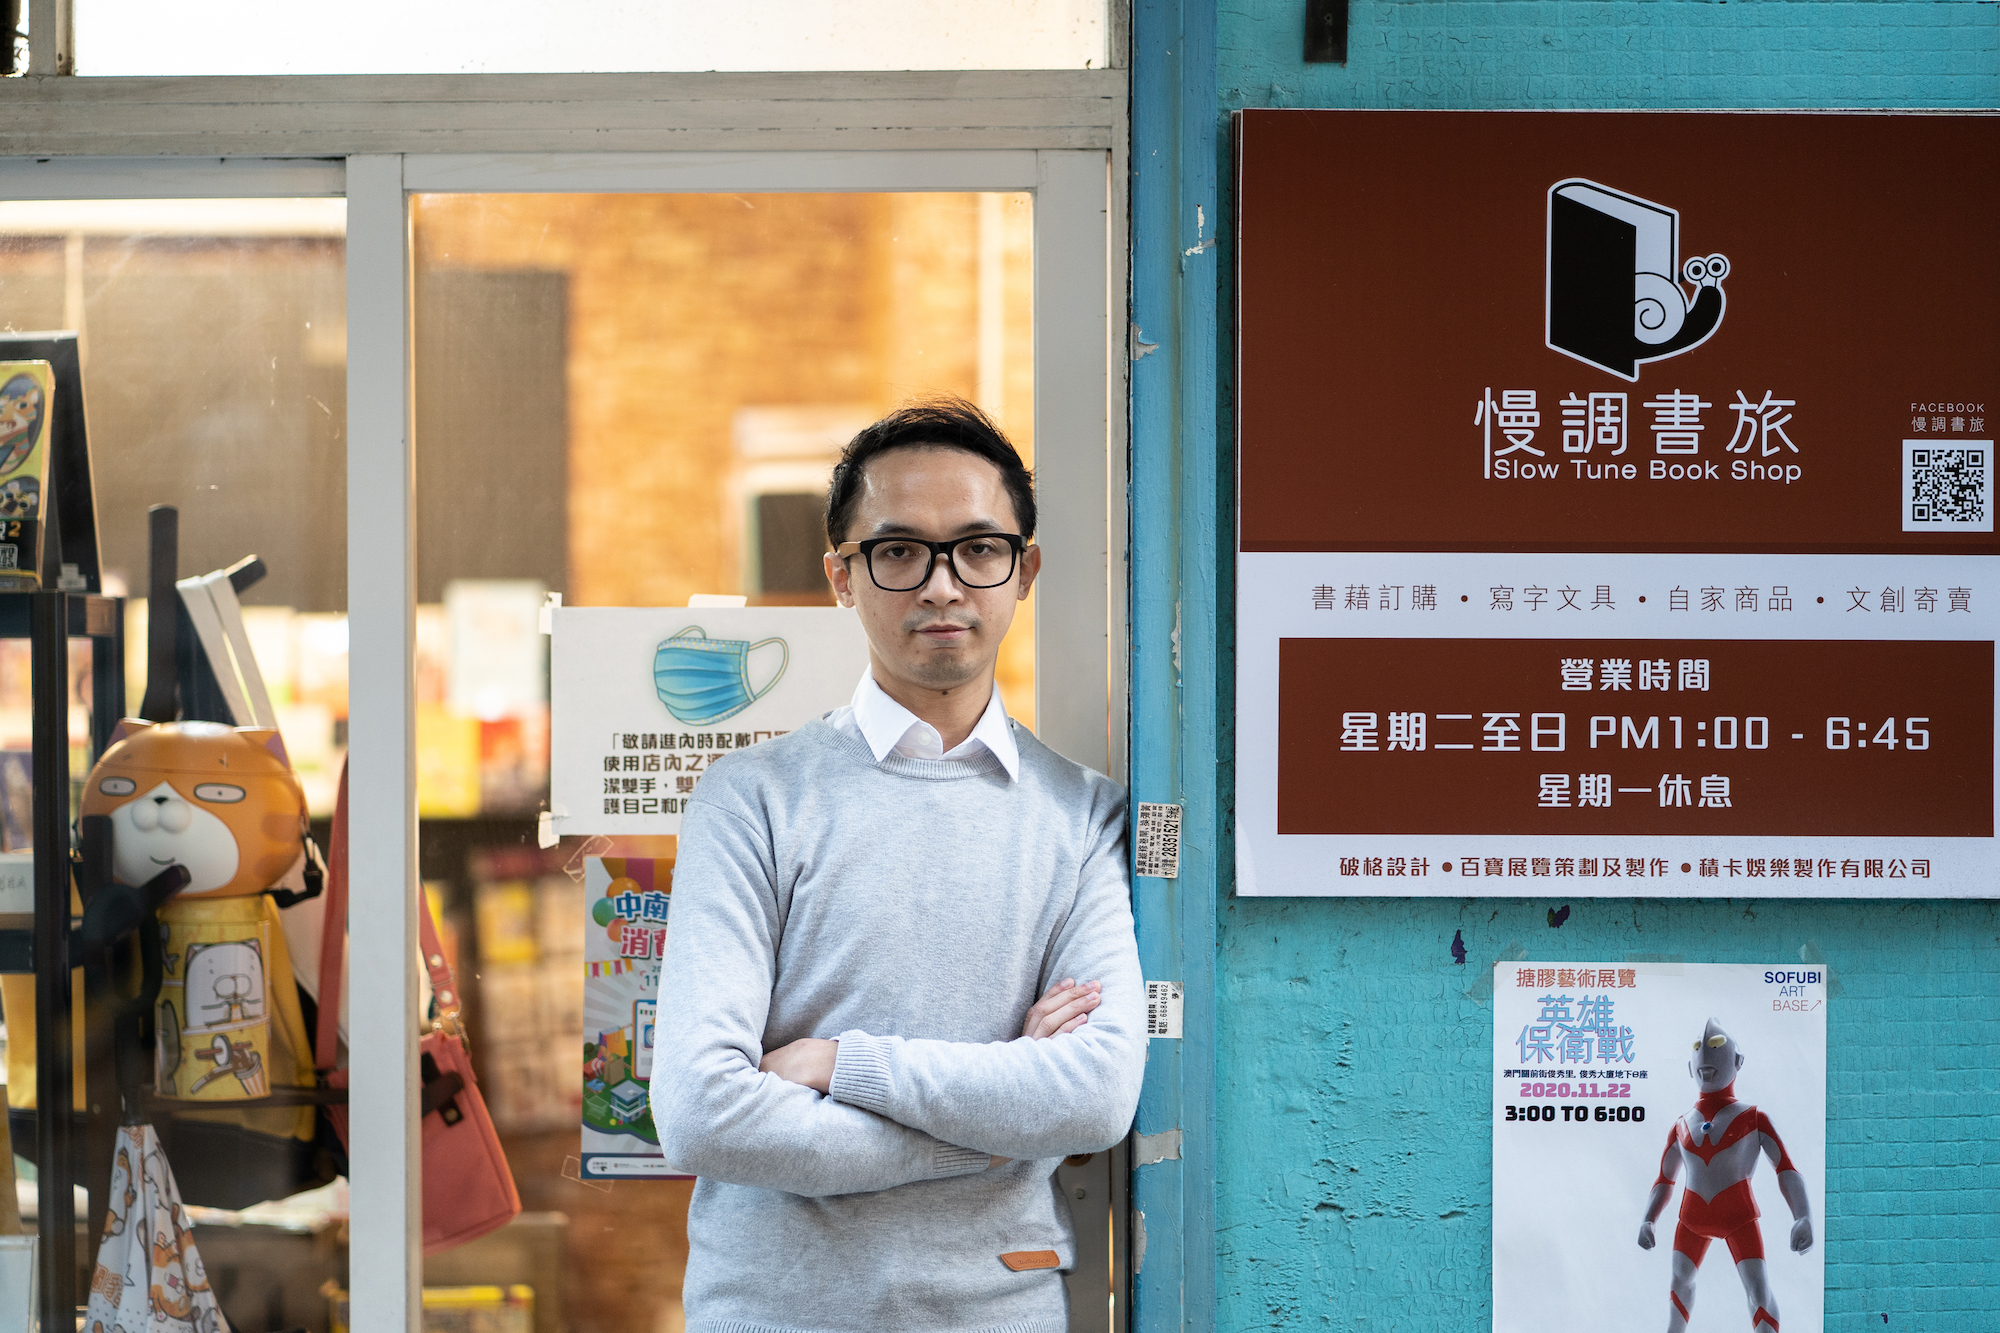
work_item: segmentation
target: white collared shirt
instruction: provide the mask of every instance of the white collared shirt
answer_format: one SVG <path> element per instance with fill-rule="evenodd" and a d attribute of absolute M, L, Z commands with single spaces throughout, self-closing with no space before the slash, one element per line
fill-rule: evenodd
<path fill-rule="evenodd" d="M 858 734 L 866 742 L 878 763 L 891 752 L 911 759 L 956 761 L 975 758 L 981 746 L 998 759 L 1012 781 L 1018 779 L 1019 751 L 996 683 L 982 716 L 966 739 L 947 753 L 943 749 L 941 736 L 935 728 L 889 696 L 873 678 L 872 670 L 864 670 L 849 706 L 834 711 L 827 720 L 838 729 Z"/>

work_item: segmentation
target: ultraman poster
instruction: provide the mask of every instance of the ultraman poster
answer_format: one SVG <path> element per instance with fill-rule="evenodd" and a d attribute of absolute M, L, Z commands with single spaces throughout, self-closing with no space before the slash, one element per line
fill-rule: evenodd
<path fill-rule="evenodd" d="M 677 835 L 684 806 L 710 765 L 732 752 L 781 735 L 850 700 L 868 660 L 865 636 L 853 612 L 834 608 L 555 608 L 551 616 L 551 816 L 555 834 Z"/>
<path fill-rule="evenodd" d="M 1606 1327 L 1823 1333 L 1826 1112 L 1826 972 L 1817 964 L 1550 963 L 1521 961 L 1496 964 L 1493 1093 L 1493 1327 L 1497 1333 L 1596 1333 Z"/>

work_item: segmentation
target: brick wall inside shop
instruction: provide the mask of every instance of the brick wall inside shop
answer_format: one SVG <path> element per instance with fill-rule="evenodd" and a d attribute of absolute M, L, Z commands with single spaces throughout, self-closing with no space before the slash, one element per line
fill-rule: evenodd
<path fill-rule="evenodd" d="M 848 408 L 863 422 L 917 393 L 946 390 L 982 402 L 1031 459 L 1033 440 L 1031 212 L 1025 196 L 1001 196 L 983 224 L 997 231 L 1002 324 L 998 373 L 979 364 L 981 198 L 961 194 L 419 196 L 414 216 L 418 266 L 558 270 L 568 277 L 568 604 L 576 605 L 684 605 L 690 593 L 742 592 L 742 505 L 732 497 L 732 428 L 739 408 Z M 1001 684 L 1011 712 L 1032 725 L 1033 620 L 1023 616 L 1003 648 Z"/>
<path fill-rule="evenodd" d="M 73 293 L 65 277 L 71 251 L 61 235 L 0 235 L 0 329 L 18 331 L 80 327 L 99 542 L 103 568 L 141 596 L 145 593 L 149 505 L 174 504 L 180 511 L 180 571 L 185 574 L 219 568 L 255 551 L 265 559 L 268 574 L 242 595 L 245 604 L 327 612 L 345 608 L 344 348 L 341 340 L 344 246 L 335 238 L 123 236 L 75 236 Z"/>
<path fill-rule="evenodd" d="M 1497 959 L 1761 962 L 1824 959 L 1833 983 L 1828 1012 L 1828 1155 L 1823 1219 L 1829 1328 L 1989 1329 L 2000 1174 L 2000 1121 L 1991 1104 L 2000 1082 L 2000 909 L 1990 902 L 1663 901 L 1577 900 L 1559 931 L 1547 923 L 1554 900 L 1245 899 L 1219 892 L 1215 1328 L 1463 1329 L 1488 1320 L 1492 1250 L 1490 1160 L 1491 966 Z M 1216 160 L 1227 192 L 1227 112 L 1243 106 L 1417 108 L 1947 107 L 1992 104 L 2000 90 L 2000 5 L 1964 3 L 1400 3 L 1354 0 L 1348 65 L 1304 65 L 1300 0 L 1235 0 L 1218 17 Z M 1228 440 L 1230 348 L 1224 319 L 1219 429 Z M 1734 1293 L 1716 1290 L 1713 1312 L 1738 1317 Z M 1229 274 L 1226 194 L 1219 275 Z M 1467 949 L 1462 967 L 1448 952 L 1456 934 Z"/>

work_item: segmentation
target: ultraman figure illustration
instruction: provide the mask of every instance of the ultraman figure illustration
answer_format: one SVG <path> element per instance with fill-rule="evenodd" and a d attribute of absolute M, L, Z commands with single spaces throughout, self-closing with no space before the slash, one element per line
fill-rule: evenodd
<path fill-rule="evenodd" d="M 1737 1100 L 1733 1084 L 1745 1058 L 1718 1020 L 1711 1018 L 1696 1043 L 1689 1067 L 1700 1093 L 1694 1110 L 1673 1123 L 1638 1238 L 1640 1248 L 1651 1250 L 1655 1243 L 1654 1224 L 1664 1210 L 1684 1165 L 1686 1175 L 1673 1246 L 1668 1331 L 1680 1333 L 1687 1328 L 1694 1302 L 1696 1273 L 1712 1241 L 1724 1240 L 1743 1286 L 1753 1333 L 1779 1333 L 1778 1308 L 1766 1271 L 1765 1252 L 1751 1183 L 1760 1151 L 1771 1160 L 1781 1192 L 1793 1215 L 1789 1247 L 1802 1254 L 1814 1243 L 1804 1179 L 1792 1162 L 1769 1117 L 1753 1104 Z"/>

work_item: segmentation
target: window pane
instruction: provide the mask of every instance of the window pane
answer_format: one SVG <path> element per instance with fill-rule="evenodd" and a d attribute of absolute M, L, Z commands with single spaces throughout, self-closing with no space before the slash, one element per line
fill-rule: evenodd
<path fill-rule="evenodd" d="M 147 682 L 146 632 L 155 610 L 146 606 L 149 506 L 179 509 L 178 575 L 188 578 L 258 555 L 267 573 L 240 593 L 246 635 L 313 814 L 329 813 L 344 740 L 346 708 L 344 203 L 338 200 L 0 202 L 0 332 L 76 331 L 105 591 L 129 599 L 124 714 L 138 714 Z M 326 1327 L 321 1283 L 344 1284 L 345 1186 L 314 1151 L 315 1111 L 245 1104 L 252 1097 L 313 1085 L 310 1027 L 318 957 L 299 950 L 286 964 L 273 938 L 237 921 L 195 929 L 174 914 L 193 899 L 167 903 L 167 977 L 147 1008 L 157 1040 L 140 1039 L 136 1062 L 148 1072 L 144 1109 L 198 1226 L 196 1242 L 223 1314 L 234 1328 Z M 193 830 L 224 836 L 238 866 L 300 850 L 265 790 L 206 783 L 222 817 L 209 816 L 195 784 L 174 787 Z M 32 976 L 0 976 L 8 1043 L 10 1122 L 17 1169 L 35 1154 L 35 1060 L 51 1047 L 36 1040 Z M 25 752 L 30 742 L 27 642 L 0 639 L 0 750 Z M 89 655 L 71 652 L 86 670 L 72 687 L 72 774 L 79 781 L 89 766 Z M 247 724 L 255 719 L 217 710 L 215 692 L 177 669 L 182 717 Z M 107 1121 L 82 1121 L 80 1150 L 108 1151 L 118 1117 L 114 1087 Z M 15 851 L 21 793 L 8 786 L 3 839 Z M 250 892 L 193 906 L 260 905 L 259 881 L 226 886 Z M 78 994 L 97 1031 L 109 1025 L 104 1008 Z M 94 1196 L 77 1219 L 102 1221 L 106 1200 Z M 277 916 L 280 938 L 297 924 L 294 907 Z M 77 1182 L 101 1191 L 79 1162 Z"/>
<path fill-rule="evenodd" d="M 562 592 L 565 606 L 685 606 L 692 594 L 739 594 L 755 605 L 828 606 L 823 508 L 830 466 L 856 430 L 917 393 L 952 392 L 984 406 L 1033 462 L 1032 199 L 1026 194 L 422 195 L 413 200 L 419 619 L 419 758 L 422 858 L 459 936 L 481 1080 L 529 1210 L 569 1216 L 564 1316 L 573 1329 L 624 1327 L 631 1309 L 677 1312 L 688 1184 L 623 1181 L 609 1194 L 575 1179 L 583 1094 L 584 930 L 592 929 L 578 875 L 583 855 L 672 857 L 672 839 L 568 839 L 546 854 L 535 848 L 534 817 L 546 785 L 547 696 L 516 689 L 511 705 L 482 710 L 462 681 L 468 661 L 491 663 L 529 644 L 519 676 L 540 686 L 547 640 L 533 632 L 539 590 Z M 1002 646 L 999 683 L 1009 713 L 1034 726 L 1034 607 L 1029 601 Z M 623 1070 L 602 1075 L 603 1096 L 635 1096 Z M 453 1280 L 502 1281 L 461 1265 Z M 634 1243 L 604 1246 L 607 1228 Z"/>
<path fill-rule="evenodd" d="M 1105 65 L 1106 0 L 773 0 L 731 5 L 682 0 L 572 0 L 560 6 L 526 0 L 436 0 L 416 6 L 369 0 L 333 8 L 217 0 L 203 6 L 198 24 L 179 11 L 140 0 L 76 0 L 77 73 L 87 75 L 345 74 L 367 73 L 973 69 L 1085 68 Z"/>

